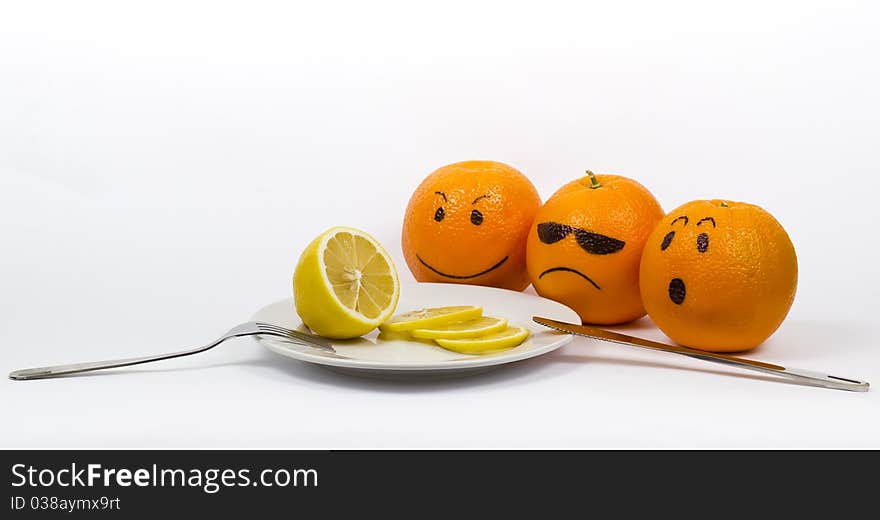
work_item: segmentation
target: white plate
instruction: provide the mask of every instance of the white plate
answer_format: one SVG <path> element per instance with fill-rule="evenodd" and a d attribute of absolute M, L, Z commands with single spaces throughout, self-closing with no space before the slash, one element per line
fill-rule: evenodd
<path fill-rule="evenodd" d="M 350 340 L 334 340 L 334 347 L 338 355 L 297 345 L 270 337 L 257 337 L 258 341 L 273 351 L 284 356 L 342 371 L 374 376 L 393 376 L 462 375 L 533 357 L 550 352 L 571 341 L 572 336 L 547 329 L 533 322 L 531 316 L 542 316 L 564 321 L 579 323 L 580 319 L 574 311 L 560 303 L 531 294 L 487 287 L 455 284 L 420 283 L 402 285 L 397 313 L 423 308 L 451 305 L 478 305 L 483 307 L 485 315 L 508 317 L 510 324 L 528 328 L 532 334 L 524 343 L 512 349 L 487 355 L 467 355 L 446 350 L 429 341 L 390 339 L 382 339 L 376 330 L 361 338 Z M 306 330 L 296 313 L 292 298 L 271 304 L 258 311 L 251 319 L 302 330 Z"/>

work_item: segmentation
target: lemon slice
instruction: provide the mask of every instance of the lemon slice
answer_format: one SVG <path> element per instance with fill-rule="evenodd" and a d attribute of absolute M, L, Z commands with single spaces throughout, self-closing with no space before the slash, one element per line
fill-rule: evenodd
<path fill-rule="evenodd" d="M 444 307 L 421 309 L 394 316 L 380 326 L 381 331 L 396 332 L 433 328 L 453 323 L 471 320 L 482 316 L 482 308 L 474 306 L 449 306 Z"/>
<path fill-rule="evenodd" d="M 412 336 L 417 338 L 432 339 L 452 339 L 471 338 L 484 336 L 502 331 L 507 327 L 508 320 L 503 318 L 484 316 L 477 319 L 429 328 L 420 329 L 416 329 L 411 332 Z"/>
<path fill-rule="evenodd" d="M 441 347 L 458 352 L 471 354 L 478 353 L 484 353 L 499 350 L 512 348 L 522 343 L 529 335 L 529 331 L 521 327 L 509 327 L 501 332 L 478 338 L 452 339 L 437 339 L 435 340 Z"/>
<path fill-rule="evenodd" d="M 365 232 L 345 227 L 334 227 L 324 232 L 310 243 L 303 252 L 296 267 L 293 279 L 293 288 L 297 312 L 305 324 L 316 334 L 330 338 L 351 338 L 363 335 L 380 325 L 392 315 L 396 308 L 400 290 L 396 269 L 390 256 L 376 240 Z"/>

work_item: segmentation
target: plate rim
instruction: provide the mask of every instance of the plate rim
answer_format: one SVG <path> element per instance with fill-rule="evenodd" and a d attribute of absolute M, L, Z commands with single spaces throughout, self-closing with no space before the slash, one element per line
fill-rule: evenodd
<path fill-rule="evenodd" d="M 356 370 L 389 371 L 441 371 L 473 369 L 511 363 L 528 359 L 552 352 L 571 342 L 574 338 L 572 334 L 559 333 L 558 340 L 537 348 L 525 350 L 517 353 L 509 353 L 493 356 L 477 356 L 438 362 L 400 363 L 394 364 L 384 361 L 368 360 L 353 358 L 338 358 L 313 354 L 303 350 L 282 347 L 267 339 L 259 336 L 252 336 L 256 342 L 279 355 L 303 362 Z M 464 285 L 493 291 L 510 292 L 542 299 L 558 306 L 575 315 L 575 311 L 561 303 L 538 295 L 494 287 L 459 284 L 418 282 L 402 284 L 402 293 L 405 286 L 459 286 Z M 255 320 L 266 308 L 287 303 L 293 306 L 293 298 L 289 297 L 274 301 L 261 307 L 250 317 Z"/>

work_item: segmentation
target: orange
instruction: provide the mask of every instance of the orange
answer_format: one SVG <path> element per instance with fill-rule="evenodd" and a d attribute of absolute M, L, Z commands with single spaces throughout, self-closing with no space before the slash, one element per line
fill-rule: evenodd
<path fill-rule="evenodd" d="M 529 285 L 525 267 L 525 241 L 534 217 L 541 203 L 538 193 L 529 180 L 513 167 L 495 161 L 467 161 L 448 165 L 438 169 L 425 178 L 413 194 L 407 207 L 402 230 L 402 248 L 406 261 L 416 280 L 423 282 L 445 282 L 492 286 L 521 291 Z"/>
<path fill-rule="evenodd" d="M 747 350 L 759 345 L 777 329 L 787 315 L 795 295 L 797 283 L 797 260 L 794 247 L 785 230 L 770 213 L 755 205 L 717 200 L 699 200 L 687 203 L 669 213 L 651 234 L 642 257 L 640 275 L 641 294 L 649 316 L 666 335 L 680 344 L 700 349 L 719 352 Z"/>
<path fill-rule="evenodd" d="M 657 200 L 644 186 L 629 178 L 612 175 L 596 175 L 588 171 L 588 176 L 571 182 L 559 189 L 539 210 L 527 243 L 527 262 L 530 279 L 539 294 L 562 303 L 576 311 L 584 323 L 607 324 L 624 323 L 645 315 L 639 292 L 639 262 L 645 241 L 664 214 Z"/>

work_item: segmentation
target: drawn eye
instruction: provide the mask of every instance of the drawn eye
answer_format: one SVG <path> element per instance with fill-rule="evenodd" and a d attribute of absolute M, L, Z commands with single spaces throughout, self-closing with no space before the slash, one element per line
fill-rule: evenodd
<path fill-rule="evenodd" d="M 666 234 L 662 241 L 661 246 L 661 251 L 663 251 L 667 249 L 671 243 L 674 237 L 675 233 L 674 231 L 670 231 L 670 232 Z"/>
<path fill-rule="evenodd" d="M 700 233 L 697 238 L 696 243 L 698 252 L 702 253 L 706 252 L 709 246 L 709 239 L 708 234 L 704 233 Z"/>
<path fill-rule="evenodd" d="M 471 211 L 470 219 L 473 225 L 479 225 L 483 222 L 483 218 L 484 218 L 481 212 L 475 209 Z"/>
<path fill-rule="evenodd" d="M 445 212 L 443 208 L 444 207 L 438 207 L 435 213 L 434 218 L 435 221 L 439 222 L 443 220 L 445 216 Z"/>
<path fill-rule="evenodd" d="M 567 237 L 573 230 L 570 226 L 553 222 L 546 222 L 537 224 L 537 231 L 540 241 L 546 244 L 553 244 Z"/>
<path fill-rule="evenodd" d="M 600 234 L 586 231 L 579 229 L 574 230 L 577 243 L 582 249 L 591 254 L 602 255 L 614 253 L 620 250 L 625 246 L 625 242 Z"/>

